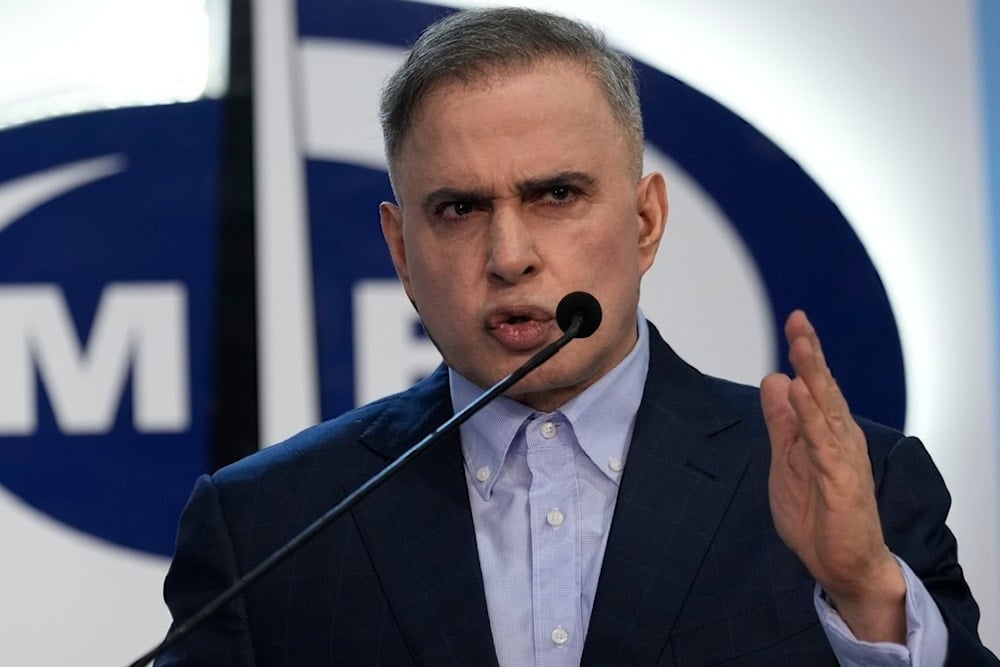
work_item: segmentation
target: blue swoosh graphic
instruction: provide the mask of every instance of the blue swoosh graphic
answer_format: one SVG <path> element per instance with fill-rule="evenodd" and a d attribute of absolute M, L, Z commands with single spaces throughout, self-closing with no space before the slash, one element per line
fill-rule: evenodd
<path fill-rule="evenodd" d="M 0 233 L 17 220 L 35 208 L 68 192 L 111 175 L 124 171 L 127 166 L 127 160 L 124 154 L 114 154 L 105 156 L 78 161 L 62 165 L 16 178 L 0 185 Z"/>

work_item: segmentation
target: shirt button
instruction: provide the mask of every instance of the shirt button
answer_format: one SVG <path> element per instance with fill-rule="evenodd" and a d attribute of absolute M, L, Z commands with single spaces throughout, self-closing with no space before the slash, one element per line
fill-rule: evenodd
<path fill-rule="evenodd" d="M 609 467 L 612 471 L 617 472 L 621 472 L 623 469 L 623 463 L 619 458 L 615 457 L 610 457 L 608 463 Z"/>
<path fill-rule="evenodd" d="M 551 641 L 558 646 L 564 646 L 569 640 L 569 634 L 562 626 L 558 626 L 551 632 Z"/>
<path fill-rule="evenodd" d="M 490 479 L 491 475 L 491 471 L 488 466 L 484 466 L 479 469 L 476 473 L 476 478 L 481 482 L 486 482 Z"/>
<path fill-rule="evenodd" d="M 553 527 L 558 527 L 563 523 L 564 519 L 564 514 L 557 508 L 552 508 L 547 514 L 546 519 L 548 524 Z"/>
<path fill-rule="evenodd" d="M 541 434 L 544 438 L 549 439 L 554 438 L 557 432 L 557 427 L 554 423 L 550 422 L 546 422 L 541 426 L 540 430 Z"/>

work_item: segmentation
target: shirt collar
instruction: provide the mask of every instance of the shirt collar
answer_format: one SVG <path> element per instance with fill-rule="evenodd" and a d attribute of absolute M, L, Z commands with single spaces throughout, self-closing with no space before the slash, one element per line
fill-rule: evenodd
<path fill-rule="evenodd" d="M 648 330 L 642 310 L 637 312 L 638 341 L 628 355 L 608 373 L 580 394 L 566 402 L 558 410 L 570 423 L 581 449 L 602 472 L 617 484 L 624 464 L 648 369 L 649 355 Z M 488 483 L 475 485 L 485 500 L 489 499 L 511 445 L 529 417 L 540 414 L 527 406 L 502 396 L 487 405 L 460 427 L 463 455 L 468 472 L 472 479 L 482 480 L 481 476 L 488 476 Z M 459 411 L 478 397 L 483 390 L 449 368 L 450 389 L 454 411 Z"/>

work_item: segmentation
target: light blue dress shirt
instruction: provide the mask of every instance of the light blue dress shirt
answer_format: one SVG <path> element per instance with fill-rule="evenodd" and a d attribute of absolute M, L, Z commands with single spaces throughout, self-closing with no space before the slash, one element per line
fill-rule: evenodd
<path fill-rule="evenodd" d="M 638 342 L 628 356 L 612 371 L 552 413 L 544 414 L 501 396 L 461 426 L 461 439 L 471 506 L 492 633 L 501 666 L 572 667 L 580 662 L 619 486 L 648 369 L 649 355 L 648 329 L 641 311 L 638 315 Z M 941 614 L 918 578 L 901 562 L 907 582 L 908 646 L 858 641 L 816 588 L 815 603 L 823 626 L 842 665 L 942 665 L 948 636 Z M 483 390 L 450 370 L 451 396 L 456 411 L 472 402 Z"/>

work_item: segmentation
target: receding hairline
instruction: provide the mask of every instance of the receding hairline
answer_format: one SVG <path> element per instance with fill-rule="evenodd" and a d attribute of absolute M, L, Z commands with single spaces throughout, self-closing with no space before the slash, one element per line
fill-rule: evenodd
<path fill-rule="evenodd" d="M 502 85 L 511 79 L 532 73 L 550 66 L 564 66 L 583 75 L 591 80 L 610 114 L 624 144 L 624 149 L 629 154 L 626 162 L 632 164 L 637 177 L 642 171 L 642 136 L 636 137 L 629 124 L 624 121 L 611 102 L 594 67 L 586 61 L 560 54 L 552 54 L 539 59 L 522 58 L 515 62 L 509 61 L 476 68 L 475 72 L 468 70 L 440 77 L 424 88 L 410 110 L 405 130 L 398 140 L 393 153 L 386 155 L 390 176 L 393 176 L 407 140 L 422 114 L 429 99 L 442 90 L 454 86 L 477 90 L 487 90 Z"/>
<path fill-rule="evenodd" d="M 384 84 L 380 102 L 380 113 L 386 157 L 391 170 L 410 131 L 413 120 L 429 93 L 449 84 L 482 85 L 531 70 L 544 61 L 563 61 L 578 68 L 596 83 L 627 143 L 633 169 L 639 176 L 642 168 L 643 131 L 635 71 L 629 58 L 610 47 L 601 31 L 585 23 L 560 15 L 517 7 L 463 10 L 449 15 L 428 27 L 413 46 L 406 60 Z"/>

